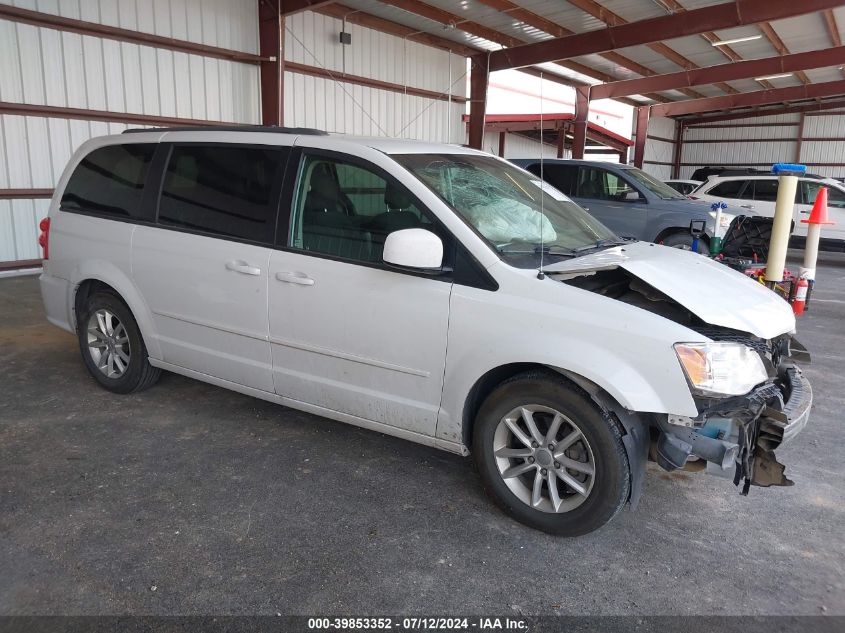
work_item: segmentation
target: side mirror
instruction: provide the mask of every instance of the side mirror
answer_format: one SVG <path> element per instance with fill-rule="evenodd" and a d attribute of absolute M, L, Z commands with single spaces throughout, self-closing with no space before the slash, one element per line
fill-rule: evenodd
<path fill-rule="evenodd" d="M 416 228 L 397 230 L 389 234 L 386 239 L 383 252 L 383 261 L 388 265 L 425 272 L 441 272 L 443 260 L 443 244 L 440 238 L 429 230 Z"/>
<path fill-rule="evenodd" d="M 641 197 L 638 191 L 629 191 L 621 198 L 627 202 L 637 202 L 641 200 Z"/>

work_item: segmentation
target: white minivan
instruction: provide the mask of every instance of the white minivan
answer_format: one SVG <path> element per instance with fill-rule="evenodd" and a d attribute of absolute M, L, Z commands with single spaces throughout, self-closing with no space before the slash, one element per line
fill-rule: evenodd
<path fill-rule="evenodd" d="M 504 160 L 467 148 L 419 142 L 334 136 L 310 130 L 258 127 L 146 130 L 90 140 L 77 151 L 57 185 L 40 240 L 45 253 L 41 289 L 49 322 L 77 335 L 84 362 L 98 384 L 120 395 L 149 388 L 164 369 L 273 402 L 475 458 L 485 488 L 505 511 L 526 524 L 555 534 L 578 535 L 600 528 L 627 503 L 637 506 L 649 457 L 666 469 L 709 470 L 743 486 L 790 485 L 772 451 L 807 424 L 812 392 L 795 361 L 807 354 L 793 338 L 795 323 L 789 304 L 761 285 L 720 264 L 690 252 L 617 237 L 560 192 Z"/>

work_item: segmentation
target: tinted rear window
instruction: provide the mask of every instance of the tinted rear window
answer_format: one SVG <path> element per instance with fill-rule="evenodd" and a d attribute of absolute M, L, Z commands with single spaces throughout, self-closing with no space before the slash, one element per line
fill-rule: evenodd
<path fill-rule="evenodd" d="M 224 146 L 177 146 L 173 148 L 164 180 L 159 207 L 158 223 L 234 238 L 260 242 L 271 242 L 276 213 L 273 203 L 281 176 L 280 171 L 282 160 L 289 150 L 282 148 Z"/>
<path fill-rule="evenodd" d="M 80 211 L 99 215 L 136 218 L 140 216 L 144 184 L 156 144 L 124 144 L 104 147 L 94 150 L 81 161 L 71 176 L 63 193 L 61 201 L 61 209 L 68 211 Z"/>
<path fill-rule="evenodd" d="M 578 171 L 577 166 L 572 166 L 556 164 L 544 164 L 543 175 L 544 179 L 560 191 L 569 196 L 574 196 L 574 184 L 577 178 Z M 530 171 L 539 176 L 541 171 L 539 163 L 531 166 Z"/>
<path fill-rule="evenodd" d="M 707 195 L 729 198 L 739 198 L 739 195 L 746 181 L 742 180 L 731 180 L 720 183 L 709 191 Z"/>

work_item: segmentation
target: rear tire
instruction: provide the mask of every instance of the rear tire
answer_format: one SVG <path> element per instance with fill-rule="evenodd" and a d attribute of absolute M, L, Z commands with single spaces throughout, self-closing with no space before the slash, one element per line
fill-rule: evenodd
<path fill-rule="evenodd" d="M 562 378 L 540 372 L 519 374 L 503 383 L 483 402 L 475 422 L 472 447 L 475 460 L 486 491 L 507 514 L 530 527 L 560 536 L 579 536 L 599 529 L 618 513 L 629 497 L 631 480 L 630 469 L 619 427 L 601 411 L 589 397 Z"/>
<path fill-rule="evenodd" d="M 668 235 L 661 240 L 660 241 L 664 246 L 692 251 L 693 238 L 689 233 L 677 232 Z M 709 251 L 707 242 L 700 237 L 697 252 L 700 254 L 707 254 Z"/>
<path fill-rule="evenodd" d="M 161 370 L 150 365 L 146 348 L 136 321 L 130 310 L 116 295 L 106 292 L 98 292 L 88 297 L 77 317 L 78 340 L 84 362 L 90 374 L 104 388 L 115 393 L 126 394 L 141 391 L 150 387 L 159 379 Z"/>

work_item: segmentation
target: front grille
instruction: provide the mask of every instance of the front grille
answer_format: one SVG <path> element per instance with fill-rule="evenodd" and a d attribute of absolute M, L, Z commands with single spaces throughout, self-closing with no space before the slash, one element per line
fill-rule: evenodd
<path fill-rule="evenodd" d="M 726 342 L 734 342 L 743 344 L 755 350 L 763 357 L 771 358 L 773 348 L 769 341 L 755 337 L 743 332 L 727 328 L 706 325 L 698 327 L 689 326 L 699 333 L 715 341 Z"/>

